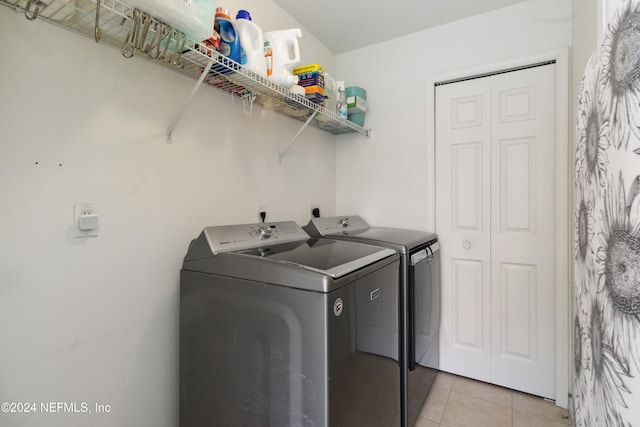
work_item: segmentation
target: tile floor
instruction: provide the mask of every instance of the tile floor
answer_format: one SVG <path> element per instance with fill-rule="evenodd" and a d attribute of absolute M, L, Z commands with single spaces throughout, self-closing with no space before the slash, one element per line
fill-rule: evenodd
<path fill-rule="evenodd" d="M 493 385 L 442 372 L 438 372 L 430 394 L 417 417 L 415 427 L 551 427 L 564 427 L 572 424 L 568 412 L 541 398 Z"/>

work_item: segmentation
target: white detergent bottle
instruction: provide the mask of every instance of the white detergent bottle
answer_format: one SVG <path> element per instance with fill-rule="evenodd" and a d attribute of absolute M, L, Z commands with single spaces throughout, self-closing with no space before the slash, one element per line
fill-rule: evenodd
<path fill-rule="evenodd" d="M 295 29 L 273 31 L 264 33 L 264 53 L 267 69 L 267 77 L 275 83 L 288 88 L 298 83 L 298 77 L 293 74 L 293 69 L 300 64 L 300 51 L 298 38 L 302 36 L 301 30 L 297 28 Z"/>
<path fill-rule="evenodd" d="M 236 16 L 234 23 L 236 29 L 238 33 L 241 46 L 241 63 L 254 72 L 262 76 L 267 76 L 267 69 L 264 54 L 264 41 L 262 29 L 253 22 L 249 12 L 245 10 L 239 10 Z"/>

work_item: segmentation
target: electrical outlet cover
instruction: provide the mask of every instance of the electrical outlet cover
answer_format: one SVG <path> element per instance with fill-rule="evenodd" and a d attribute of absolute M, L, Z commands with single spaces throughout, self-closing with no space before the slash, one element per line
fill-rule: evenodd
<path fill-rule="evenodd" d="M 82 230 L 80 227 L 80 219 L 82 215 L 98 215 L 97 208 L 97 204 L 83 203 L 74 204 L 74 212 L 73 233 L 74 237 L 91 237 L 98 236 L 99 228 L 94 229 L 90 230 Z"/>

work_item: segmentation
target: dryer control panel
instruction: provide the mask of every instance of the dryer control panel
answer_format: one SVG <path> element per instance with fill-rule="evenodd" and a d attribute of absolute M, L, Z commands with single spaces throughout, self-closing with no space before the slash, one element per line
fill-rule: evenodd
<path fill-rule="evenodd" d="M 211 250 L 215 254 L 232 251 L 236 251 L 255 248 L 281 243 L 308 240 L 310 237 L 298 224 L 292 221 L 285 222 L 277 222 L 205 227 L 204 232 Z"/>
<path fill-rule="evenodd" d="M 358 215 L 349 215 L 351 216 L 328 217 L 312 218 L 307 226 L 312 228 L 311 235 L 328 236 L 342 234 L 346 234 L 364 231 L 370 228 L 368 223 Z"/>

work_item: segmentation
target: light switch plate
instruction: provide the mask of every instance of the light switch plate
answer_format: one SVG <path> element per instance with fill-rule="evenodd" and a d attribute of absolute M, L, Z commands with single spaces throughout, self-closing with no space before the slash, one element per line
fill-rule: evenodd
<path fill-rule="evenodd" d="M 80 227 L 80 218 L 84 215 L 95 215 L 97 219 L 97 204 L 83 203 L 78 204 L 74 204 L 74 216 L 73 229 L 74 237 L 91 237 L 98 236 L 99 228 L 97 228 L 90 230 L 82 230 Z"/>

